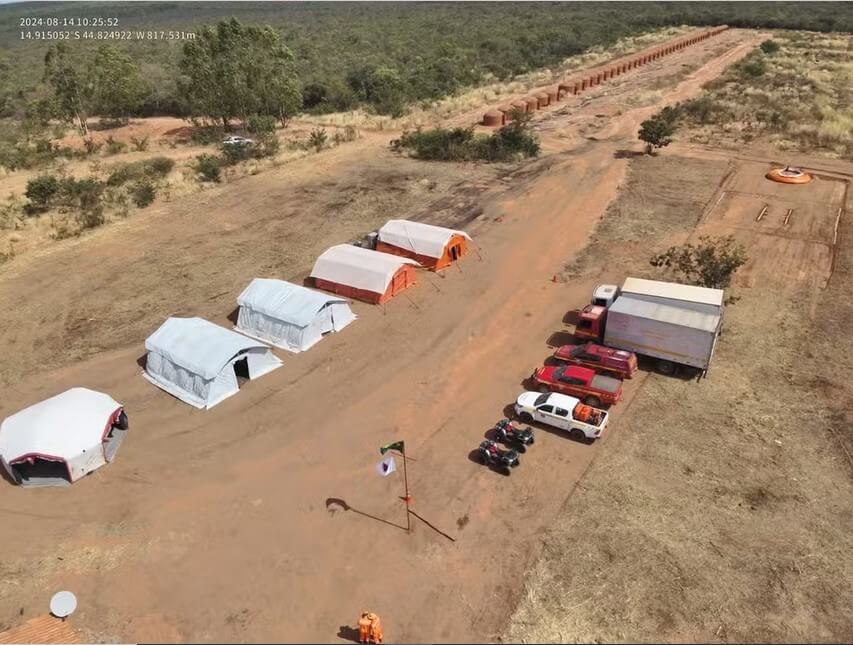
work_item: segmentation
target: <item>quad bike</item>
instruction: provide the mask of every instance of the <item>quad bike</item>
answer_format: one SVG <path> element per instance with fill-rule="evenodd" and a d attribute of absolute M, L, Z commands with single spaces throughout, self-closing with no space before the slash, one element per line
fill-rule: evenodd
<path fill-rule="evenodd" d="M 510 419 L 505 418 L 496 423 L 494 429 L 497 437 L 500 442 L 506 444 L 515 444 L 518 448 L 518 452 L 522 453 L 526 452 L 526 447 L 533 444 L 535 441 L 533 431 L 530 427 L 524 428 L 517 427 L 512 423 Z"/>
<path fill-rule="evenodd" d="M 489 440 L 484 440 L 480 445 L 478 450 L 480 461 L 485 464 L 495 466 L 502 468 L 509 474 L 512 468 L 519 465 L 519 460 L 518 453 L 514 450 L 503 450 L 499 448 L 496 442 Z"/>

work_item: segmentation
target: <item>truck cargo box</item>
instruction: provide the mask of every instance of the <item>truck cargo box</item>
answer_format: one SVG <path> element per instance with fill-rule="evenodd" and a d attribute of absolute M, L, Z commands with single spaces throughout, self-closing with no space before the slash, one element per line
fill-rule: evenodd
<path fill-rule="evenodd" d="M 709 367 L 720 326 L 721 314 L 655 302 L 650 299 L 622 294 L 608 310 L 604 339 L 606 345 L 677 363 L 704 369 Z"/>

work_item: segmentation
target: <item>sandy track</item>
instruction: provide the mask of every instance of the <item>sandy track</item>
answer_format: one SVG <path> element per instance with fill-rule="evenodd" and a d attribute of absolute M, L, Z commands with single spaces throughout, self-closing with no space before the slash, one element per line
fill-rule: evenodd
<path fill-rule="evenodd" d="M 510 185 L 482 195 L 483 213 L 469 228 L 482 250 L 442 278 L 422 274 L 419 289 L 381 309 L 357 305 L 360 321 L 303 356 L 285 357 L 285 368 L 247 386 L 242 393 L 205 414 L 192 410 L 148 385 L 138 374 L 140 343 L 24 380 L 2 399 L 7 410 L 75 384 L 107 390 L 128 407 L 133 431 L 115 464 L 63 491 L 0 489 L 0 509 L 22 521 L 0 539 L 5 554 L 0 592 L 0 621 L 12 622 L 19 606 L 35 607 L 60 586 L 74 589 L 82 604 L 76 620 L 96 638 L 131 640 L 334 640 L 339 626 L 350 624 L 363 607 L 381 612 L 389 639 L 397 641 L 475 641 L 499 633 L 515 601 L 523 571 L 536 552 L 535 543 L 607 438 L 590 447 L 544 431 L 511 478 L 502 477 L 465 459 L 548 350 L 544 345 L 571 304 L 584 301 L 590 283 L 551 283 L 550 278 L 580 248 L 617 190 L 627 164 L 617 153 L 633 142 L 638 123 L 661 104 L 622 112 L 589 141 L 579 137 L 572 120 L 614 108 L 604 88 L 542 137 L 549 155 L 510 178 Z M 253 253 L 247 237 L 241 247 L 224 251 L 192 231 L 200 212 L 223 228 L 257 225 L 251 209 L 269 207 L 258 194 L 262 178 L 250 178 L 232 194 L 218 189 L 193 211 L 164 212 L 145 224 L 140 218 L 126 224 L 138 246 L 110 246 L 118 232 L 97 234 L 74 249 L 23 263 L 4 279 L 4 296 L 19 296 L 35 283 L 45 293 L 74 273 L 78 287 L 102 280 L 128 262 L 183 250 L 188 265 L 199 252 L 218 254 L 227 273 L 229 254 Z M 378 478 L 372 470 L 380 443 L 405 438 L 415 458 L 410 473 L 416 511 L 457 539 L 452 544 L 419 522 L 413 535 L 352 512 L 328 513 L 324 500 L 343 497 L 355 509 L 400 522 L 399 482 Z M 762 39 L 758 34 L 730 32 L 731 54 L 711 61 L 662 96 L 668 102 L 686 98 Z M 339 152 L 341 164 L 372 155 L 371 143 Z M 627 401 L 615 408 L 614 431 L 642 380 L 630 383 Z M 317 231 L 332 243 L 353 232 Z M 198 296 L 184 292 L 188 313 Z M 689 51 L 666 60 L 699 56 L 703 51 Z M 255 239 L 275 239 L 260 226 Z M 188 233 L 200 246 L 181 246 Z"/>

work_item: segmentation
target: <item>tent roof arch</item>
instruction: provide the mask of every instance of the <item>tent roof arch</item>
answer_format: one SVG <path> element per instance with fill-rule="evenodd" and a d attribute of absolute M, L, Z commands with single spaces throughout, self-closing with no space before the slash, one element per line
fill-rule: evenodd
<path fill-rule="evenodd" d="M 341 244 L 329 248 L 318 257 L 312 270 L 311 277 L 346 285 L 380 294 L 385 292 L 394 276 L 403 265 L 421 266 L 416 260 L 362 248 L 347 244 Z"/>
<path fill-rule="evenodd" d="M 159 353 L 173 363 L 208 380 L 212 379 L 239 353 L 253 349 L 269 349 L 266 344 L 259 342 L 198 317 L 189 318 L 169 317 L 145 342 L 146 351 Z"/>
<path fill-rule="evenodd" d="M 323 293 L 281 280 L 273 279 L 255 278 L 237 298 L 238 306 L 245 306 L 271 317 L 301 327 L 306 327 L 311 324 L 318 312 L 328 305 L 334 303 L 348 303 L 344 298 Z"/>
<path fill-rule="evenodd" d="M 471 237 L 463 231 L 408 220 L 394 219 L 387 222 L 378 230 L 378 239 L 384 243 L 408 250 L 416 254 L 436 258 L 441 258 L 449 241 L 455 236 L 462 236 L 470 241 Z"/>

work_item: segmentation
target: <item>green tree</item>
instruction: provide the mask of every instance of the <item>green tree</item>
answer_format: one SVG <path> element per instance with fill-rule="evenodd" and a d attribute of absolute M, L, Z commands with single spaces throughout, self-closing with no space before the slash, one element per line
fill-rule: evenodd
<path fill-rule="evenodd" d="M 238 118 L 245 122 L 251 114 L 271 115 L 284 121 L 295 113 L 301 103 L 297 77 L 293 67 L 293 54 L 280 40 L 278 33 L 269 26 L 244 25 L 235 18 L 201 29 L 194 40 L 185 43 L 180 68 L 183 75 L 179 84 L 180 90 L 194 116 L 221 121 L 227 129 L 231 118 Z"/>
<path fill-rule="evenodd" d="M 378 112 L 396 117 L 402 115 L 405 102 L 404 83 L 398 70 L 392 67 L 382 65 L 380 66 L 366 66 L 353 71 L 347 76 L 347 82 L 360 99 L 373 105 Z"/>
<path fill-rule="evenodd" d="M 662 148 L 670 144 L 675 130 L 675 120 L 667 115 L 660 113 L 651 118 L 642 122 L 638 135 L 639 139 L 646 144 L 646 153 L 651 155 L 655 148 Z"/>
<path fill-rule="evenodd" d="M 30 200 L 33 212 L 39 212 L 47 209 L 58 195 L 60 191 L 60 182 L 55 176 L 44 174 L 28 180 L 25 195 Z"/>
<path fill-rule="evenodd" d="M 690 284 L 712 288 L 724 288 L 729 286 L 733 273 L 747 261 L 748 257 L 745 248 L 736 242 L 733 236 L 715 238 L 700 236 L 697 244 L 688 243 L 682 246 L 671 247 L 664 252 L 651 257 L 650 262 L 653 267 L 672 269 L 676 274 Z"/>
<path fill-rule="evenodd" d="M 84 138 L 88 136 L 88 129 L 86 121 L 88 112 L 84 85 L 79 73 L 72 60 L 70 50 L 65 43 L 61 42 L 48 48 L 44 60 L 45 65 L 44 80 L 51 88 L 53 92 L 58 116 L 64 120 L 75 125 Z"/>
<path fill-rule="evenodd" d="M 138 66 L 129 55 L 112 45 L 105 44 L 100 46 L 89 69 L 87 93 L 90 98 L 93 113 L 104 116 L 125 120 L 137 109 L 146 93 L 146 87 Z"/>

